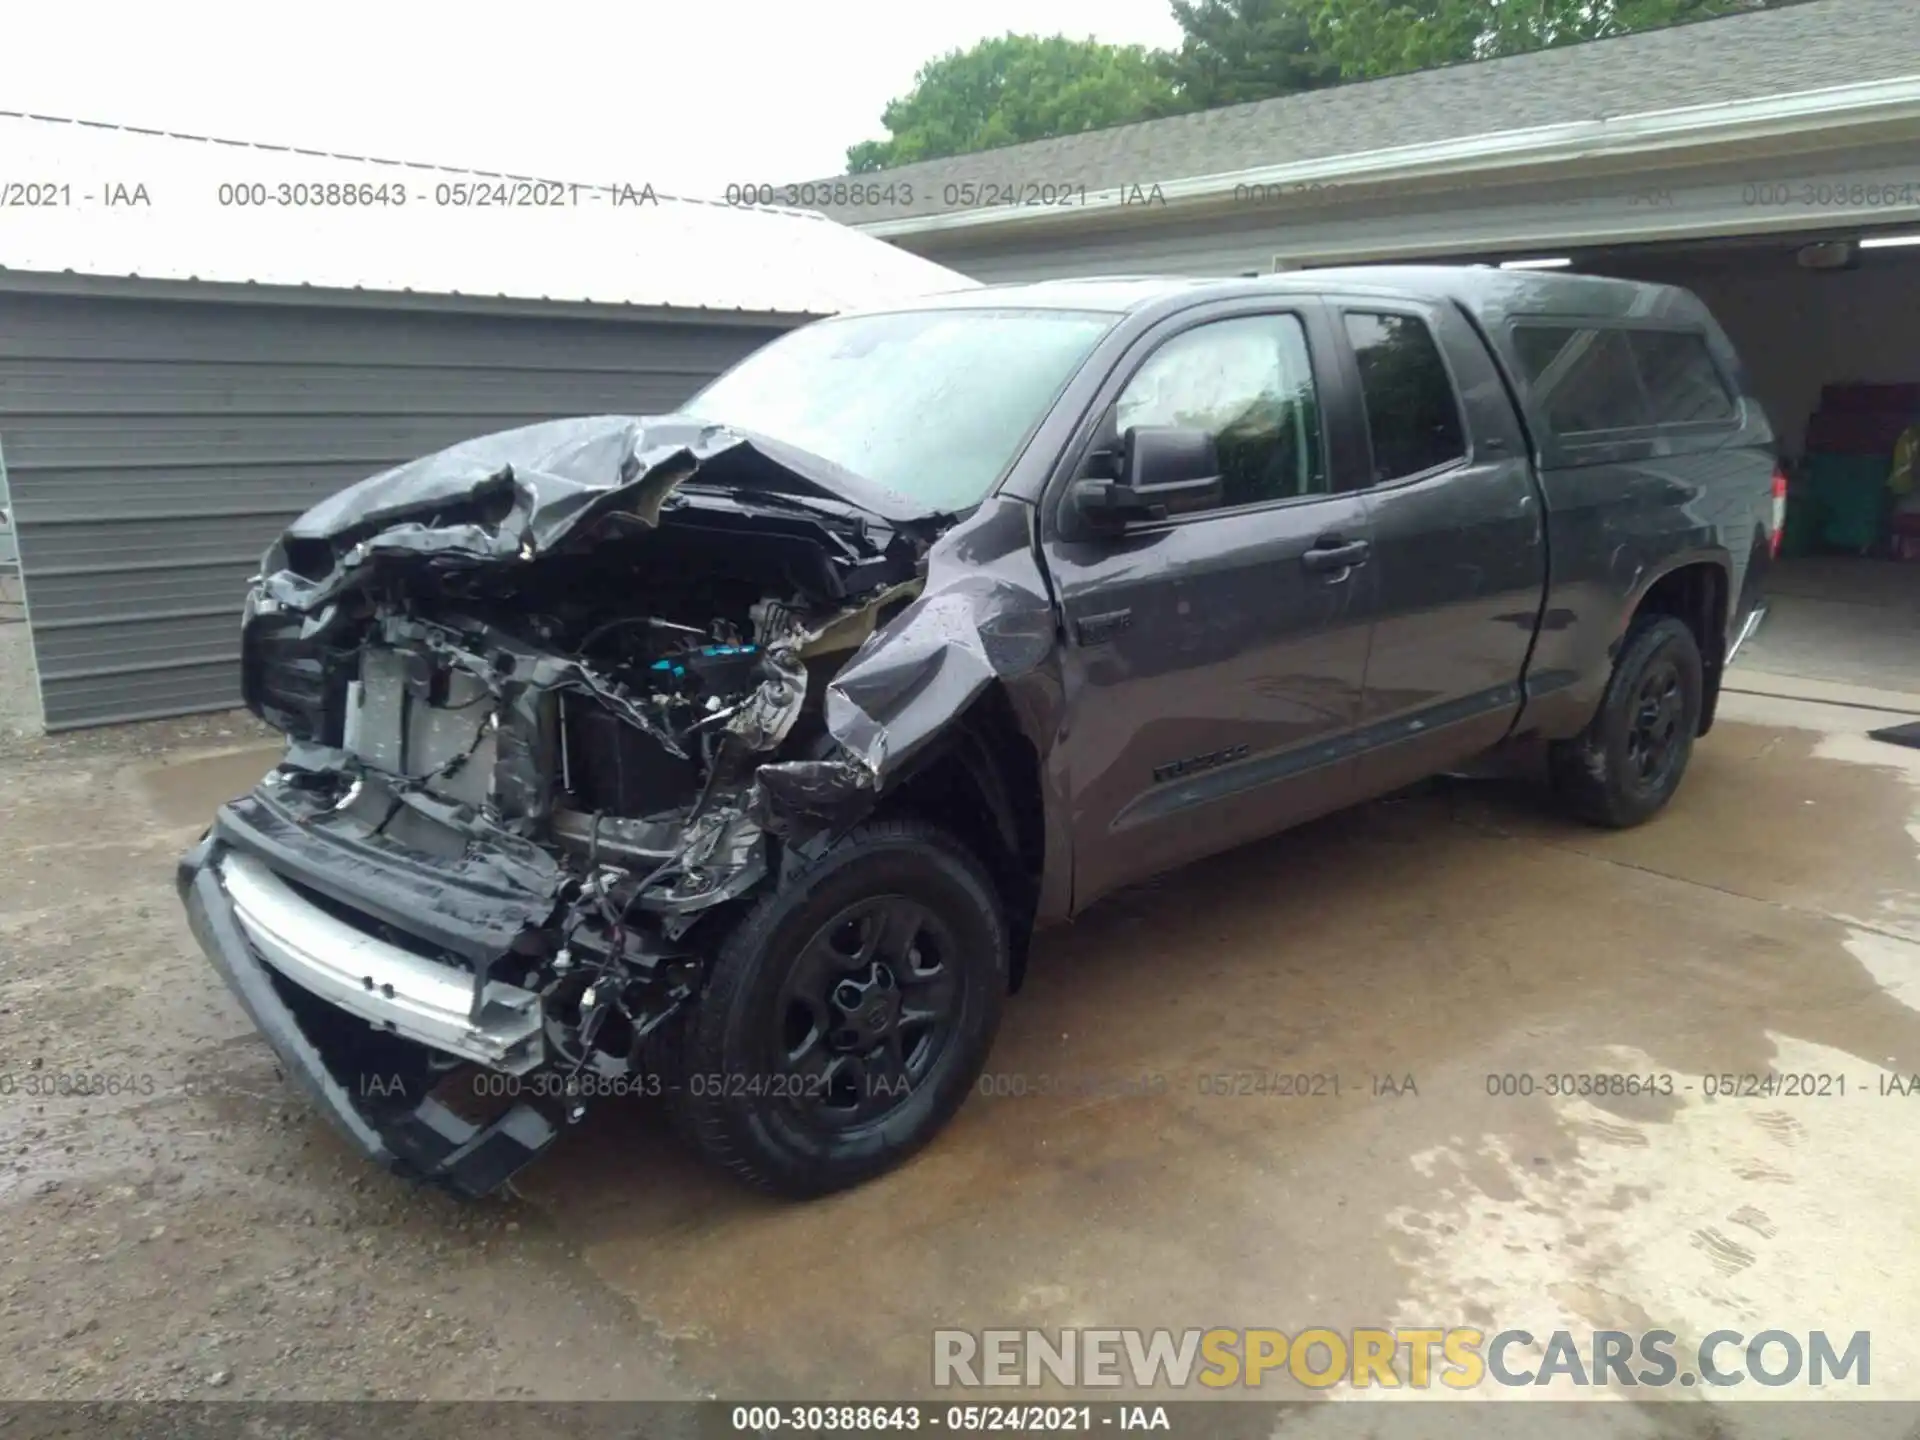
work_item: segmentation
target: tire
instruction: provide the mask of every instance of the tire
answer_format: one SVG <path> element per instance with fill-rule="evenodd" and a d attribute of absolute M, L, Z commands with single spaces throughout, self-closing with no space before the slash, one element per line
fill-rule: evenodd
<path fill-rule="evenodd" d="M 1550 779 L 1565 809 L 1585 822 L 1608 828 L 1628 828 L 1643 823 L 1664 808 L 1684 777 L 1700 722 L 1704 693 L 1704 668 L 1695 636 L 1683 622 L 1670 616 L 1645 616 L 1632 623 L 1598 710 L 1581 736 L 1552 745 L 1549 754 Z"/>
<path fill-rule="evenodd" d="M 1008 984 L 1010 947 L 1002 904 L 984 867 L 951 835 L 924 820 L 900 819 L 860 825 L 800 873 L 756 901 L 720 944 L 704 992 L 680 1019 L 664 1055 L 674 1127 L 703 1155 L 759 1189 L 791 1198 L 813 1197 L 857 1185 L 902 1163 L 947 1124 L 977 1080 L 996 1032 Z M 938 1023 L 909 1020 L 930 1012 L 944 1016 Z"/>

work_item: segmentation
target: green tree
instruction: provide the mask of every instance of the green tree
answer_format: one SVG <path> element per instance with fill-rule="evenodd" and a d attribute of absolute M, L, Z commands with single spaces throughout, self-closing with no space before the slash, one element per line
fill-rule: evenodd
<path fill-rule="evenodd" d="M 1175 17 L 1185 35 L 1179 49 L 1162 56 L 1161 70 L 1173 84 L 1183 108 L 1205 109 L 1266 99 L 1334 83 L 1340 70 L 1313 36 L 1313 0 L 1172 0 Z"/>
<path fill-rule="evenodd" d="M 1347 79 L 1371 78 L 1459 62 L 1523 53 L 1552 46 L 1619 35 L 1790 3 L 1797 0 L 1319 0 L 1310 21 L 1313 38 Z"/>
<path fill-rule="evenodd" d="M 921 68 L 910 93 L 889 103 L 881 117 L 889 138 L 858 143 L 848 150 L 849 173 L 865 173 L 904 164 L 1085 131 L 1170 114 L 1181 108 L 1157 53 L 1140 46 L 1117 46 L 1089 40 L 1009 34 L 937 58 Z"/>
<path fill-rule="evenodd" d="M 848 171 L 855 174 L 1197 110 L 1256 101 L 1327 85 L 1652 29 L 1682 22 L 1797 3 L 1805 0 L 1170 0 L 1184 37 L 1176 52 L 1012 33 L 940 56 L 919 69 L 911 92 L 890 102 L 881 116 L 888 138 L 861 142 L 847 150 Z"/>

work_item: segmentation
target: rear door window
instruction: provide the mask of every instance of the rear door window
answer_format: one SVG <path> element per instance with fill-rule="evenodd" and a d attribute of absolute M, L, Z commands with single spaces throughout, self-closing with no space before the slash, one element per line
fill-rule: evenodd
<path fill-rule="evenodd" d="M 1356 354 L 1371 443 L 1373 466 L 1372 483 L 1378 484 L 1430 471 L 1464 459 L 1468 450 L 1455 388 L 1436 341 L 1425 322 L 1412 315 L 1354 311 L 1344 314 L 1346 331 Z"/>

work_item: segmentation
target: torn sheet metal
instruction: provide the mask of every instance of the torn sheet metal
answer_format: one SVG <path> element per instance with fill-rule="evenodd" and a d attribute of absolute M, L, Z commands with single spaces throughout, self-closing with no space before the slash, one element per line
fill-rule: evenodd
<path fill-rule="evenodd" d="M 868 640 L 828 686 L 826 709 L 827 730 L 869 771 L 875 789 L 882 789 L 993 683 L 1025 674 L 1048 658 L 1056 639 L 1056 617 L 1045 596 L 990 575 L 962 575 L 938 591 L 914 601 L 894 622 Z M 825 775 L 791 773 L 774 783 L 791 793 L 812 792 L 817 800 Z"/>
<path fill-rule="evenodd" d="M 528 562 L 557 550 L 596 519 L 616 515 L 652 529 L 672 491 L 696 477 L 702 486 L 838 504 L 898 525 L 935 518 L 937 512 L 860 478 L 826 460 L 761 436 L 682 416 L 645 417 L 605 416 L 549 421 L 471 440 L 371 477 L 314 506 L 290 527 L 263 562 L 263 595 L 273 603 L 307 613 L 343 594 L 384 560 L 479 566 Z"/>
<path fill-rule="evenodd" d="M 545 924 L 557 904 L 565 874 L 546 852 L 504 836 L 498 844 L 476 836 L 463 853 L 426 868 L 376 825 L 304 791 L 284 772 L 221 810 L 217 825 L 224 843 L 243 850 L 333 899 L 421 936 L 481 966 L 503 952 L 527 929 Z"/>
<path fill-rule="evenodd" d="M 856 822 L 872 805 L 877 795 L 872 771 L 855 760 L 843 759 L 777 762 L 760 766 L 748 809 L 755 822 L 772 834 L 786 839 L 822 825 L 837 830 Z"/>
<path fill-rule="evenodd" d="M 670 876 L 658 890 L 643 889 L 636 902 L 649 910 L 683 916 L 740 896 L 767 872 L 765 835 L 789 836 L 807 825 L 847 824 L 873 802 L 871 773 L 851 761 L 772 763 L 765 758 L 777 752 L 801 713 L 809 679 L 804 657 L 851 650 L 856 635 L 874 633 L 877 612 L 919 590 L 919 580 L 887 589 L 808 628 L 784 605 L 766 602 L 754 608 L 755 636 L 765 677 L 755 691 L 735 707 L 712 718 L 725 721 L 726 749 L 716 758 L 710 782 L 687 817 L 677 853 L 651 879 Z"/>

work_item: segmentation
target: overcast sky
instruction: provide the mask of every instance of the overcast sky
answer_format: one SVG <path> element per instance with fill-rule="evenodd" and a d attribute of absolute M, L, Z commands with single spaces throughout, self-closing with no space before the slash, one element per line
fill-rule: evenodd
<path fill-rule="evenodd" d="M 794 180 L 839 173 L 848 144 L 884 135 L 879 113 L 927 59 L 1009 30 L 1168 46 L 1180 38 L 1167 0 L 828 0 L 734 4 L 711 0 L 546 0 L 508 12 L 411 0 L 340 0 L 294 8 L 216 0 L 125 6 L 70 0 L 12 7 L 8 12 L 2 108 L 241 139 L 596 182 L 617 180 L 716 198 L 728 183 Z"/>

